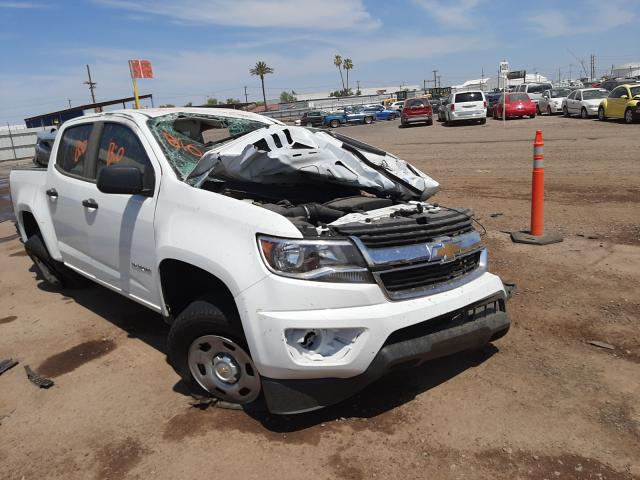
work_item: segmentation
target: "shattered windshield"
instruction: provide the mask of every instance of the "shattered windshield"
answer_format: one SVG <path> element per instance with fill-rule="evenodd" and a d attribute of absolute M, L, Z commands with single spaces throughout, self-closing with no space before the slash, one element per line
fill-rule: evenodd
<path fill-rule="evenodd" d="M 150 119 L 148 125 L 158 143 L 161 147 L 168 161 L 180 179 L 184 181 L 194 169 L 205 152 L 260 128 L 267 127 L 267 123 L 250 119 L 212 115 L 184 113 L 172 113 Z"/>

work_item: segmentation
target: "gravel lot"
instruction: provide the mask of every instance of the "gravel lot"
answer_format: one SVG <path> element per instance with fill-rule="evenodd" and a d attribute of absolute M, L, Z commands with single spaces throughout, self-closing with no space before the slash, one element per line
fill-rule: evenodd
<path fill-rule="evenodd" d="M 639 125 L 542 117 L 479 125 L 398 128 L 398 121 L 342 128 L 340 132 L 399 154 L 441 182 L 442 190 L 433 200 L 446 206 L 472 206 L 487 231 L 491 269 L 519 287 L 509 306 L 513 327 L 505 338 L 477 353 L 455 355 L 381 381 L 353 399 L 335 407 L 295 417 L 253 417 L 242 411 L 194 409 L 165 358 L 166 329 L 160 317 L 98 286 L 79 292 L 59 292 L 39 283 L 9 220 L 0 224 L 0 358 L 15 357 L 22 363 L 0 377 L 0 479 L 83 478 L 346 479 L 393 478 L 422 479 L 640 479 L 640 181 Z M 532 145 L 536 127 L 544 130 L 547 186 L 546 227 L 564 234 L 564 243 L 541 247 L 512 244 L 506 232 L 528 228 Z M 27 381 L 22 366 L 27 364 L 55 380 L 55 387 L 42 391 Z M 608 343 L 613 349 L 592 346 L 590 339 Z"/>

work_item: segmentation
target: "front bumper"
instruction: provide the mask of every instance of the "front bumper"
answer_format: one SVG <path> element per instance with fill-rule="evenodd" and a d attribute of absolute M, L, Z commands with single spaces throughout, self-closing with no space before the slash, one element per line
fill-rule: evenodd
<path fill-rule="evenodd" d="M 302 380 L 298 379 L 287 380 L 267 378 L 262 378 L 262 386 L 268 408 L 272 413 L 283 414 L 301 413 L 325 407 L 339 402 L 351 396 L 392 370 L 401 367 L 415 367 L 426 361 L 466 350 L 478 348 L 505 335 L 509 331 L 510 323 L 505 310 L 505 295 L 499 294 L 469 304 L 461 308 L 429 320 L 396 331 L 387 337 L 383 345 L 377 352 L 367 369 L 360 375 L 350 378 L 323 378 Z"/>

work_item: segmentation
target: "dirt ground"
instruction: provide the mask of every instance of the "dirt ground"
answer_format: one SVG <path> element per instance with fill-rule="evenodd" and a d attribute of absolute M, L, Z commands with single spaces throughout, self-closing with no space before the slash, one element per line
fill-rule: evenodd
<path fill-rule="evenodd" d="M 444 205 L 473 207 L 487 231 L 491 270 L 519 287 L 508 308 L 514 325 L 507 336 L 480 352 L 459 354 L 384 379 L 345 403 L 314 413 L 291 417 L 251 416 L 242 411 L 194 409 L 165 358 L 166 329 L 160 317 L 98 286 L 82 291 L 55 291 L 38 281 L 9 220 L 0 225 L 0 358 L 15 357 L 22 364 L 0 376 L 0 479 L 110 479 L 133 478 L 294 479 L 576 479 L 615 480 L 640 478 L 640 126 L 573 119 L 540 117 L 503 123 L 491 120 L 485 125 L 415 127 L 399 130 L 397 121 L 342 128 L 341 132 L 399 154 L 441 182 L 442 190 L 433 200 Z M 506 232 L 528 228 L 532 143 L 536 128 L 544 130 L 546 160 L 546 228 L 562 232 L 565 242 L 543 247 L 512 244 Z M 28 383 L 23 367 L 28 364 L 57 383 L 47 391 Z M 612 349 L 590 345 L 591 340 L 609 343 Z"/>

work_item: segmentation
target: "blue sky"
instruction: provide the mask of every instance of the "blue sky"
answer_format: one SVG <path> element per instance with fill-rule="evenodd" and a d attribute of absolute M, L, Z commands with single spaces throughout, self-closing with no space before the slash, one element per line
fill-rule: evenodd
<path fill-rule="evenodd" d="M 611 65 L 640 60 L 640 0 L 557 0 L 551 1 L 449 0 L 213 0 L 0 0 L 0 50 L 3 56 L 0 71 L 0 122 L 20 123 L 27 116 L 66 108 L 69 98 L 74 106 L 90 102 L 85 66 L 90 63 L 98 101 L 131 95 L 127 59 L 142 58 L 152 60 L 156 78 L 139 82 L 141 93 L 153 92 L 156 103 L 203 103 L 207 96 L 243 98 L 245 84 L 251 101 L 261 97 L 259 80 L 248 73 L 257 60 L 265 60 L 276 72 L 266 78 L 267 98 L 277 98 L 281 91 L 312 92 L 339 88 L 340 78 L 331 60 L 336 53 L 354 60 L 350 78 L 364 86 L 415 84 L 433 78 L 432 69 L 439 69 L 442 85 L 455 84 L 495 72 L 500 59 L 508 59 L 512 69 L 524 69 L 557 79 L 559 67 L 563 78 L 582 69 L 573 54 L 589 63 L 589 54 L 595 54 L 598 74 L 607 72 Z"/>

